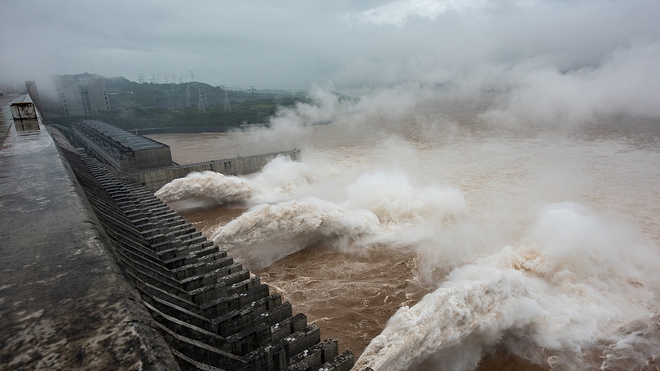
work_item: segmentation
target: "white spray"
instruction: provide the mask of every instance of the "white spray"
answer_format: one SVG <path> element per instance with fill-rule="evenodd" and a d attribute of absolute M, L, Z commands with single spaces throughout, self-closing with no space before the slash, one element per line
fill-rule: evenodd
<path fill-rule="evenodd" d="M 420 365 L 446 370 L 469 370 L 476 366 L 484 352 L 498 346 L 528 360 L 554 369 L 635 368 L 658 348 L 658 330 L 653 293 L 658 289 L 658 247 L 632 228 L 597 216 L 577 204 L 558 203 L 542 209 L 536 219 L 526 217 L 541 203 L 575 198 L 597 208 L 599 213 L 633 207 L 632 220 L 648 219 L 650 232 L 654 233 L 652 208 L 620 196 L 634 188 L 643 193 L 638 200 L 655 200 L 649 189 L 658 183 L 656 172 L 650 178 L 647 163 L 657 163 L 657 152 L 631 152 L 625 143 L 590 144 L 576 143 L 573 139 L 526 137 L 483 139 L 478 131 L 474 137 L 462 137 L 444 147 L 434 146 L 422 161 L 432 165 L 404 172 L 390 169 L 379 171 L 363 157 L 351 158 L 350 164 L 337 171 L 331 164 L 308 161 L 298 164 L 279 159 L 253 177 L 223 181 L 223 187 L 247 187 L 249 192 L 207 190 L 210 194 L 192 192 L 194 177 L 178 184 L 168 192 L 208 197 L 218 203 L 239 201 L 252 209 L 227 225 L 206 232 L 227 249 L 247 250 L 260 266 L 319 241 L 341 248 L 367 248 L 375 245 L 416 247 L 421 260 L 436 265 L 440 256 L 450 262 L 443 268 L 451 271 L 438 288 L 413 307 L 404 307 L 392 317 L 382 334 L 375 338 L 356 365 L 356 371 L 368 366 L 378 370 L 412 369 Z M 460 184 L 477 207 L 469 211 L 461 189 L 417 185 L 406 173 L 448 170 L 453 184 Z M 349 124 L 366 122 L 382 124 L 380 120 L 368 121 L 369 109 L 361 114 L 346 115 L 337 127 L 356 133 Z M 291 136 L 291 130 L 284 130 L 287 112 L 281 113 L 275 129 L 258 135 Z M 404 131 L 399 120 L 389 120 L 382 127 Z M 304 141 L 312 131 L 299 130 L 295 135 Z M 341 158 L 343 149 L 334 150 L 330 162 Z M 461 125 L 457 130 L 479 130 L 483 127 Z"/>
<path fill-rule="evenodd" d="M 455 188 L 439 187 L 415 187 L 405 175 L 396 171 L 365 173 L 354 179 L 350 176 L 333 176 L 325 164 L 309 165 L 281 157 L 268 164 L 261 172 L 250 178 L 226 176 L 212 172 L 194 173 L 185 178 L 175 180 L 161 188 L 156 195 L 167 202 L 179 202 L 185 199 L 205 199 L 214 204 L 241 203 L 251 208 L 229 224 L 204 231 L 212 240 L 227 250 L 240 249 L 247 257 L 253 268 L 267 265 L 283 256 L 320 241 L 340 248 L 372 246 L 378 244 L 393 246 L 407 246 L 428 238 L 438 229 L 450 223 L 452 219 L 467 211 L 463 193 Z"/>
<path fill-rule="evenodd" d="M 454 270 L 436 291 L 426 296 L 414 307 L 403 307 L 391 318 L 383 332 L 373 340 L 357 363 L 355 369 L 361 370 L 368 366 L 376 370 L 403 370 L 425 361 L 437 370 L 471 370 L 478 364 L 483 352 L 498 344 L 527 359 L 559 369 L 595 368 L 586 359 L 582 359 L 583 354 L 599 342 L 612 343 L 610 348 L 604 350 L 606 359 L 613 364 L 615 357 L 624 358 L 628 366 L 649 353 L 631 351 L 631 347 L 621 356 L 621 333 L 629 323 L 647 322 L 653 314 L 653 287 L 657 287 L 659 276 L 656 269 L 660 264 L 656 245 L 638 238 L 631 230 L 603 222 L 576 204 L 556 204 L 545 208 L 519 248 L 506 247 L 501 252 Z M 638 341 L 629 335 L 627 342 Z"/>

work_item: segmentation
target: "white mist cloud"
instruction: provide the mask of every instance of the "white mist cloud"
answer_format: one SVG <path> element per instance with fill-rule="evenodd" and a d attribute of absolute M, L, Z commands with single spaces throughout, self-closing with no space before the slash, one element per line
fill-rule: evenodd
<path fill-rule="evenodd" d="M 473 263 L 455 269 L 438 288 L 412 307 L 404 306 L 391 318 L 383 332 L 372 341 L 356 364 L 357 369 L 368 367 L 381 371 L 407 369 L 426 360 L 436 368 L 452 370 L 470 370 L 477 366 L 483 352 L 498 344 L 510 352 L 540 364 L 548 364 L 554 369 L 592 369 L 599 367 L 583 353 L 596 342 L 622 339 L 603 353 L 608 364 L 620 363 L 640 368 L 652 342 L 626 334 L 630 327 L 638 326 L 639 334 L 654 327 L 645 325 L 652 314 L 654 288 L 660 280 L 656 268 L 660 262 L 654 243 L 639 238 L 637 232 L 626 227 L 602 220 L 583 207 L 575 204 L 561 203 L 543 207 L 520 247 L 506 247 L 495 254 L 478 259 Z M 639 345 L 636 350 L 631 346 L 623 353 L 620 348 L 632 343 Z"/>
<path fill-rule="evenodd" d="M 405 83 L 444 84 L 462 76 L 469 76 L 489 66 L 502 64 L 516 65 L 531 58 L 548 57 L 554 60 L 561 71 L 597 64 L 605 56 L 637 39 L 656 40 L 660 35 L 660 4 L 655 0 L 603 1 L 508 0 L 504 1 L 464 0 L 334 1 L 305 2 L 300 0 L 281 2 L 258 1 L 229 3 L 172 1 L 165 5 L 150 1 L 137 3 L 119 0 L 109 4 L 96 0 L 81 3 L 69 0 L 54 2 L 8 0 L 3 3 L 0 32 L 10 36 L 20 31 L 21 38 L 7 37 L 0 39 L 0 81 L 34 79 L 51 74 L 92 72 L 108 76 L 122 75 L 135 80 L 139 74 L 175 76 L 187 81 L 193 69 L 197 80 L 216 84 L 307 89 L 313 83 L 333 81 L 337 87 L 388 87 Z M 29 14 L 25 18 L 14 14 Z"/>
<path fill-rule="evenodd" d="M 337 122 L 352 123 L 351 128 L 387 130 L 401 120 L 424 121 L 419 107 L 435 103 L 444 107 L 453 100 L 465 102 L 476 101 L 487 102 L 479 119 L 494 125 L 514 126 L 572 126 L 594 121 L 601 115 L 625 115 L 647 117 L 660 117 L 660 107 L 657 103 L 660 93 L 660 39 L 649 41 L 636 41 L 624 47 L 619 48 L 604 56 L 596 63 L 579 68 L 567 69 L 552 55 L 541 56 L 512 63 L 484 64 L 466 74 L 454 74 L 446 70 L 440 70 L 436 76 L 433 71 L 428 71 L 427 82 L 443 80 L 441 85 L 410 83 L 401 84 L 382 89 L 372 89 L 357 101 L 347 100 L 342 101 L 335 95 L 320 89 L 314 91 L 314 104 L 300 104 L 293 109 L 282 109 L 271 122 L 276 130 L 267 134 L 291 138 L 295 136 L 294 128 L 321 122 Z M 379 122 L 377 129 L 372 122 L 379 117 L 388 117 Z"/>
<path fill-rule="evenodd" d="M 333 172 L 333 164 L 326 161 L 295 162 L 283 156 L 272 161 L 259 173 L 249 177 L 226 176 L 214 172 L 192 173 L 184 178 L 177 179 L 162 187 L 155 195 L 179 208 L 229 204 L 238 204 L 250 209 L 225 226 L 210 226 L 204 232 L 225 249 L 235 249 L 234 253 L 254 268 L 266 266 L 281 257 L 319 242 L 340 248 L 364 249 L 379 244 L 406 246 L 428 237 L 436 230 L 467 210 L 463 192 L 453 187 L 428 186 L 423 187 L 416 184 L 404 173 L 391 170 L 366 173 L 342 171 L 339 175 Z M 387 147 L 387 151 L 396 152 L 398 148 Z"/>
<path fill-rule="evenodd" d="M 488 111 L 482 116 L 485 120 L 498 123 L 519 124 L 541 124 L 550 125 L 580 123 L 593 119 L 600 114 L 621 114 L 660 117 L 660 107 L 657 103 L 660 97 L 660 39 L 650 43 L 638 42 L 627 48 L 618 49 L 608 56 L 597 66 L 563 72 L 556 66 L 550 65 L 526 70 L 510 71 L 509 92 L 503 105 Z"/>

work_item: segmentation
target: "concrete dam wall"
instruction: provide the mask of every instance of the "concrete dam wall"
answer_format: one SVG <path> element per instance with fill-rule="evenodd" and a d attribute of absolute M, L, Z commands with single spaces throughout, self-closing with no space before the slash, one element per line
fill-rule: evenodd
<path fill-rule="evenodd" d="M 3 268 L 0 272 L 0 368 L 10 370 L 38 369 L 67 370 L 262 370 L 349 370 L 354 363 L 353 353 L 341 352 L 335 339 L 322 339 L 320 329 L 300 313 L 294 313 L 290 304 L 201 234 L 141 185 L 120 181 L 110 167 L 75 149 L 59 131 L 34 120 L 34 125 L 11 125 L 0 151 L 0 237 L 0 258 Z M 0 119 L 8 112 L 2 109 Z"/>
<path fill-rule="evenodd" d="M 349 350 L 339 354 L 337 341 L 331 339 L 321 340 L 319 328 L 314 324 L 308 324 L 305 314 L 293 314 L 291 306 L 278 294 L 271 294 L 269 288 L 200 233 L 140 184 L 124 182 L 116 177 L 103 165 L 95 159 L 80 154 L 64 143 L 61 148 L 105 232 L 111 241 L 112 248 L 120 266 L 138 291 L 156 326 L 169 345 L 181 369 L 186 370 L 327 370 L 346 371 L 351 369 L 354 363 L 353 355 Z M 171 168 L 140 172 L 159 179 L 192 171 L 213 170 L 215 166 L 227 166 L 224 171 L 249 172 L 267 158 L 258 155 L 255 159 L 246 158 L 203 164 L 192 165 L 183 169 Z M 152 180 L 145 174 L 143 183 L 148 183 L 153 187 L 164 180 Z"/>
<path fill-rule="evenodd" d="M 257 172 L 263 168 L 268 162 L 279 156 L 287 156 L 294 160 L 299 160 L 301 156 L 299 148 L 293 150 L 219 160 L 192 164 L 158 168 L 140 171 L 120 173 L 119 177 L 123 181 L 142 185 L 152 192 L 156 191 L 166 184 L 175 179 L 184 177 L 191 172 L 213 171 L 227 175 L 243 175 Z"/>
<path fill-rule="evenodd" d="M 153 324 L 154 320 L 142 304 L 138 292 L 127 280 L 118 266 L 99 221 L 88 202 L 67 161 L 61 155 L 45 127 L 38 120 L 27 125 L 16 125 L 12 122 L 0 152 L 0 282 L 0 370 L 142 370 L 146 371 L 175 370 L 180 369 L 170 348 Z M 6 116 L 7 110 L 2 109 L 0 116 Z"/>

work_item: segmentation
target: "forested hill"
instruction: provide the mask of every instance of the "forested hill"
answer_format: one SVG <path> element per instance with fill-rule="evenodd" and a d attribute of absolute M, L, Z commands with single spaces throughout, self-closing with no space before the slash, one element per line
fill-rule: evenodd
<path fill-rule="evenodd" d="M 64 117 L 58 103 L 52 101 L 46 114 L 48 121 L 67 126 L 82 119 L 100 119 L 123 128 L 131 129 L 171 127 L 219 127 L 223 126 L 234 127 L 247 124 L 258 124 L 267 123 L 270 116 L 274 115 L 280 106 L 292 106 L 299 102 L 310 102 L 305 92 L 296 92 L 284 90 L 240 89 L 226 89 L 227 98 L 225 101 L 225 91 L 220 87 L 198 82 L 174 83 L 140 83 L 131 81 L 123 77 L 105 78 L 110 101 L 111 111 L 99 111 L 97 115 L 82 117 Z"/>

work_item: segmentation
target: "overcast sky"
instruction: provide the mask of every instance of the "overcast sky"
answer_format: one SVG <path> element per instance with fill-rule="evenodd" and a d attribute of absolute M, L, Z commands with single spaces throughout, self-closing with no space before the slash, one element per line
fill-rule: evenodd
<path fill-rule="evenodd" d="M 497 81 L 496 72 L 530 64 L 545 65 L 550 64 L 563 71 L 598 65 L 620 51 L 639 45 L 660 45 L 660 0 L 589 1 L 585 0 L 405 0 L 398 1 L 372 0 L 353 1 L 343 0 L 178 1 L 92 0 L 1 0 L 0 5 L 0 82 L 38 81 L 51 74 L 97 73 L 106 76 L 123 76 L 135 82 L 142 73 L 147 81 L 157 74 L 164 83 L 166 78 L 189 81 L 191 69 L 196 80 L 216 85 L 256 86 L 262 88 L 308 89 L 313 83 L 338 87 L 389 86 L 405 83 L 440 84 L 481 75 L 480 81 Z"/>

